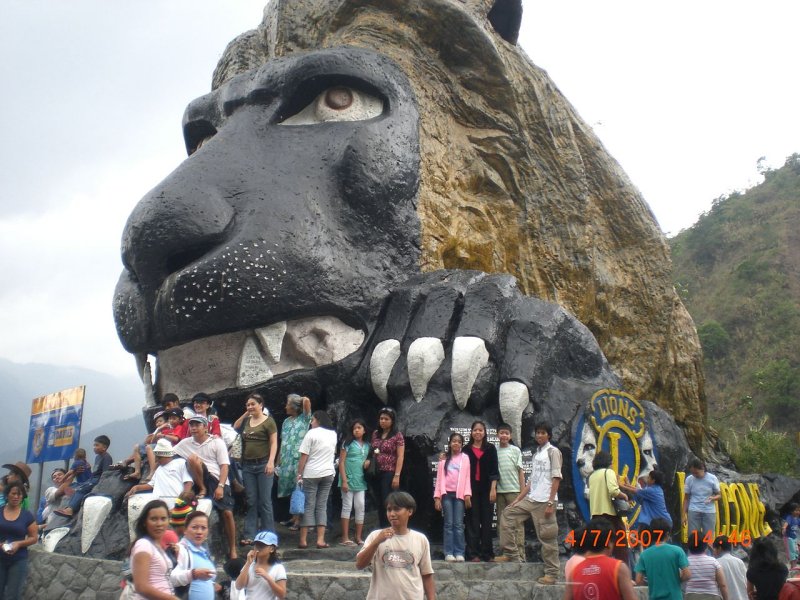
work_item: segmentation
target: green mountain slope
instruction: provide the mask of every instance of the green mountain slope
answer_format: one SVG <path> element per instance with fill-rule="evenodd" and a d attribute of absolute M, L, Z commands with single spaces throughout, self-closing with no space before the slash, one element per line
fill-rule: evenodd
<path fill-rule="evenodd" d="M 726 439 L 735 438 L 760 423 L 763 415 L 768 415 L 768 429 L 790 433 L 789 440 L 800 427 L 800 155 L 795 154 L 779 169 L 766 171 L 764 182 L 746 191 L 717 199 L 708 213 L 703 214 L 694 226 L 671 239 L 675 284 L 697 326 L 705 356 L 706 389 L 709 406 L 709 423 Z"/>

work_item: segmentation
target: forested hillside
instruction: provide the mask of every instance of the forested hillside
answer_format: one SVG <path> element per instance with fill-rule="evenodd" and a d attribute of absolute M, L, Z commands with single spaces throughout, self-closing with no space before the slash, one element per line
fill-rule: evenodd
<path fill-rule="evenodd" d="M 764 171 L 764 182 L 746 191 L 717 199 L 708 213 L 703 214 L 694 226 L 671 239 L 675 286 L 695 321 L 704 351 L 706 382 L 710 423 L 734 449 L 753 427 L 787 433 L 783 445 L 792 448 L 800 423 L 800 155 L 794 154 L 780 169 Z"/>

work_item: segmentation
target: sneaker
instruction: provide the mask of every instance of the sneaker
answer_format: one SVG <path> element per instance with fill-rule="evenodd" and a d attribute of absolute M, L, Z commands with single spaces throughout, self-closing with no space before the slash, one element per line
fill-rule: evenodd
<path fill-rule="evenodd" d="M 544 585 L 553 585 L 556 583 L 556 579 L 551 576 L 545 575 L 537 579 L 537 583 Z"/>
<path fill-rule="evenodd" d="M 455 561 L 458 562 L 465 562 L 465 560 L 464 556 L 460 555 L 459 555 L 455 557 Z"/>
<path fill-rule="evenodd" d="M 455 556 L 451 554 L 449 554 L 445 556 L 445 562 L 456 562 L 456 560 L 457 560 Z"/>

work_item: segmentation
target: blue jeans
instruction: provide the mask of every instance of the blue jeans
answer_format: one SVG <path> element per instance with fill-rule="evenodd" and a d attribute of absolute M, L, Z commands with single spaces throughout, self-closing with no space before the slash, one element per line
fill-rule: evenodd
<path fill-rule="evenodd" d="M 443 542 L 445 555 L 464 556 L 465 549 L 464 524 L 465 505 L 464 501 L 457 498 L 455 493 L 447 493 L 441 498 L 444 527 L 444 537 Z"/>
<path fill-rule="evenodd" d="M 323 526 L 327 526 L 327 506 L 334 475 L 318 478 L 303 478 L 303 489 L 305 496 L 305 511 L 302 519 L 301 526 L 306 527 Z"/>
<path fill-rule="evenodd" d="M 241 462 L 241 466 L 247 504 L 247 510 L 245 518 L 243 535 L 245 539 L 253 539 L 258 532 L 264 530 L 275 531 L 271 494 L 275 475 L 267 475 L 264 471 L 268 460 L 264 460 L 256 463 L 249 463 Z M 257 527 L 260 520 L 260 529 Z"/>
<path fill-rule="evenodd" d="M 75 491 L 69 503 L 69 506 L 75 515 L 80 510 L 83 500 L 91 493 L 98 481 L 91 480 L 78 485 L 74 488 Z"/>
<path fill-rule="evenodd" d="M 22 596 L 22 590 L 28 570 L 28 558 L 12 561 L 0 560 L 0 600 L 21 600 Z"/>
<path fill-rule="evenodd" d="M 692 531 L 697 530 L 697 534 L 700 540 L 706 538 L 707 533 L 710 532 L 713 539 L 716 525 L 716 512 L 708 512 L 708 513 L 689 510 L 688 513 L 688 531 L 690 536 L 692 535 Z"/>

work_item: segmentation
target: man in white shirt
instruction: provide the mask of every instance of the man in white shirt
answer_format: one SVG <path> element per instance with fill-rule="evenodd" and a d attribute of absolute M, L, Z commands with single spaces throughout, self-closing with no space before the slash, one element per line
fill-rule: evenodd
<path fill-rule="evenodd" d="M 748 596 L 746 588 L 747 581 L 746 578 L 747 567 L 741 559 L 731 554 L 732 545 L 726 536 L 718 536 L 713 543 L 713 549 L 714 555 L 721 567 L 727 584 L 728 594 L 728 600 L 748 600 Z"/>
<path fill-rule="evenodd" d="M 517 532 L 528 518 L 532 519 L 541 547 L 541 552 L 545 574 L 536 581 L 541 584 L 552 585 L 557 581 L 559 574 L 558 527 L 555 512 L 555 508 L 558 500 L 557 493 L 561 480 L 562 455 L 559 449 L 550 444 L 552 429 L 548 423 L 540 422 L 535 425 L 535 439 L 538 446 L 533 458 L 533 469 L 527 484 L 521 491 L 517 498 L 504 510 L 503 517 L 508 526 L 502 529 L 500 543 L 504 555 L 495 558 L 495 562 L 505 562 L 518 560 Z"/>
<path fill-rule="evenodd" d="M 176 454 L 186 459 L 188 466 L 198 492 L 198 498 L 211 493 L 212 505 L 220 512 L 231 559 L 238 558 L 235 542 L 236 533 L 233 515 L 234 503 L 230 487 L 227 483 L 230 463 L 227 447 L 221 438 L 210 435 L 208 429 L 208 420 L 204 416 L 196 415 L 189 418 L 190 437 L 181 440 L 174 448 Z"/>
<path fill-rule="evenodd" d="M 175 458 L 175 451 L 169 440 L 164 438 L 158 440 L 153 451 L 157 461 L 158 465 L 149 481 L 140 483 L 134 486 L 128 491 L 127 496 L 137 493 L 151 491 L 160 498 L 175 498 L 185 491 L 191 491 L 193 480 L 187 468 L 186 461 L 180 457 Z"/>

